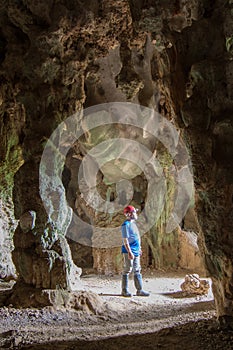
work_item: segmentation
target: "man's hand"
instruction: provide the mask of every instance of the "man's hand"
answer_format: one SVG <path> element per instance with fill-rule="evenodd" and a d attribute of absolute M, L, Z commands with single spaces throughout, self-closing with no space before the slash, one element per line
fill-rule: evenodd
<path fill-rule="evenodd" d="M 128 252 L 128 258 L 131 260 L 135 259 L 134 258 L 134 254 L 132 252 Z"/>

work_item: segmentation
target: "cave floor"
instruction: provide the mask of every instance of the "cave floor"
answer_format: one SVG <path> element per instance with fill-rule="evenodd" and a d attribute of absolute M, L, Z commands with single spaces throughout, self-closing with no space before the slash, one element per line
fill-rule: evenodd
<path fill-rule="evenodd" d="M 181 293 L 180 284 L 184 281 L 185 271 L 164 273 L 147 271 L 144 275 L 144 289 L 151 292 L 150 297 L 138 297 L 134 295 L 130 298 L 120 297 L 120 276 L 98 276 L 90 273 L 82 276 L 83 290 L 90 290 L 97 293 L 102 300 L 106 308 L 104 313 L 89 313 L 72 310 L 60 310 L 49 307 L 38 309 L 16 309 L 12 307 L 0 307 L 0 349 L 83 349 L 92 350 L 97 349 L 108 350 L 125 348 L 130 349 L 189 349 L 198 350 L 202 348 L 209 349 L 233 349 L 233 332 L 219 328 L 217 323 L 213 297 L 211 289 L 207 296 L 188 296 Z M 131 292 L 135 292 L 132 278 L 130 284 Z M 4 283 L 0 283 L 0 288 L 4 289 Z"/>

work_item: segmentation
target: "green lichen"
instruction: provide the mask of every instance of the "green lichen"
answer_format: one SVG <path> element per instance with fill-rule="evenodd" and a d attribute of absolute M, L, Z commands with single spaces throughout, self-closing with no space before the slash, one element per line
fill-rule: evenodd
<path fill-rule="evenodd" d="M 164 260 L 164 250 L 168 250 L 170 246 L 175 248 L 177 244 L 177 235 L 176 231 L 169 234 L 166 233 L 166 224 L 171 213 L 173 209 L 173 203 L 176 185 L 175 179 L 174 178 L 169 171 L 173 161 L 171 155 L 166 152 L 162 152 L 158 157 L 161 165 L 164 171 L 164 175 L 166 179 L 166 191 L 163 211 L 162 212 L 158 220 L 150 230 L 148 234 L 145 235 L 145 239 L 151 250 L 152 256 L 152 265 L 157 268 L 163 267 L 166 263 Z M 159 200 L 156 197 L 155 200 Z"/>
<path fill-rule="evenodd" d="M 215 208 L 214 207 L 210 198 L 209 197 L 209 193 L 207 191 L 203 190 L 200 190 L 199 189 L 198 194 L 204 206 L 204 208 L 206 212 L 211 211 Z"/>
<path fill-rule="evenodd" d="M 232 36 L 226 37 L 226 47 L 227 51 L 231 53 L 233 50 L 233 34 Z"/>
<path fill-rule="evenodd" d="M 162 25 L 162 21 L 160 16 L 157 17 L 153 14 L 152 16 L 151 13 L 144 13 L 145 17 L 139 21 L 139 25 L 138 26 L 141 31 L 145 32 L 149 32 L 153 33 L 154 32 L 156 33 L 161 32 Z"/>
<path fill-rule="evenodd" d="M 48 223 L 47 223 L 40 238 L 41 242 L 42 249 L 46 250 L 51 248 L 56 241 L 57 241 L 58 237 L 57 229 L 54 223 L 50 222 Z"/>
<path fill-rule="evenodd" d="M 134 99 L 142 88 L 143 88 L 144 85 L 142 81 L 138 80 L 134 80 L 129 83 L 123 82 L 119 82 L 118 87 L 124 94 L 126 96 L 127 100 L 131 100 L 130 101 Z"/>
<path fill-rule="evenodd" d="M 4 155 L 4 158 L 0 164 L 0 188 L 2 202 L 8 198 L 12 198 L 12 191 L 14 183 L 14 175 L 23 164 L 24 161 L 21 148 L 18 144 L 18 135 L 13 132 L 7 135 L 7 141 L 6 150 Z"/>
<path fill-rule="evenodd" d="M 57 251 L 53 250 L 46 250 L 46 252 L 48 255 L 49 268 L 49 272 L 51 271 L 56 260 L 57 259 L 63 260 L 62 259 L 62 257 Z"/>
<path fill-rule="evenodd" d="M 41 66 L 39 70 L 37 71 L 38 75 L 45 81 L 43 82 L 51 84 L 58 78 L 59 73 L 60 75 L 61 67 L 57 59 L 55 58 L 48 58 Z"/>
<path fill-rule="evenodd" d="M 223 270 L 221 267 L 221 263 L 222 257 L 210 255 L 211 254 L 205 254 L 205 263 L 209 272 L 210 272 L 211 276 L 217 278 L 222 278 L 223 276 Z"/>
<path fill-rule="evenodd" d="M 49 267 L 49 272 L 51 271 L 53 267 L 56 260 L 58 259 L 63 260 L 66 266 L 66 271 L 68 275 L 71 273 L 71 269 L 73 261 L 69 250 L 69 247 L 66 241 L 64 233 L 56 227 L 56 226 L 53 222 L 49 222 L 43 230 L 43 232 L 41 236 L 40 237 L 40 241 L 43 253 L 46 253 L 48 257 Z M 60 252 L 61 250 L 62 255 L 58 253 L 58 251 L 54 249 L 55 247 L 54 245 L 57 241 Z"/>

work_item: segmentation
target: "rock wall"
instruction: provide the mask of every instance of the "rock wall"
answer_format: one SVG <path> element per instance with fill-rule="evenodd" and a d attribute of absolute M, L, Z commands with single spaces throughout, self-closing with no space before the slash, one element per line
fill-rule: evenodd
<path fill-rule="evenodd" d="M 20 280 L 15 284 L 25 283 L 37 288 L 54 288 L 58 285 L 63 288 L 78 285 L 80 270 L 74 265 L 65 235 L 72 218 L 66 200 L 62 183 L 59 201 L 66 209 L 63 217 L 56 221 L 52 219 L 53 207 L 49 213 L 45 211 L 39 195 L 39 181 L 38 172 L 41 155 L 46 141 L 52 132 L 61 121 L 82 108 L 106 102 L 130 101 L 154 108 L 178 128 L 188 147 L 192 158 L 196 191 L 196 209 L 199 225 L 199 245 L 205 255 L 205 263 L 212 280 L 218 314 L 222 321 L 231 319 L 233 286 L 232 275 L 232 170 L 232 33 L 232 1 L 208 0 L 150 1 L 64 1 L 4 0 L 1 5 L 0 12 L 1 106 L 1 179 L 2 201 L 1 222 L 3 234 L 2 247 L 8 236 L 7 232 L 10 226 L 14 229 L 16 224 L 15 219 L 20 220 L 14 238 L 15 249 L 13 257 Z M 94 223 L 105 221 L 103 217 L 93 215 L 76 192 L 76 184 L 72 175 L 72 167 L 67 156 L 67 168 L 63 180 L 69 205 Z M 154 231 L 150 239 L 163 242 L 163 250 L 169 252 L 169 248 L 176 238 L 177 233 L 166 239 Z M 88 147 L 87 139 L 83 138 L 79 144 L 74 146 L 75 158 L 82 157 Z M 141 187 L 134 198 L 134 204 L 142 207 L 145 194 Z M 94 266 L 98 266 L 99 252 L 91 252 Z M 106 167 L 106 178 L 112 167 Z M 116 223 L 122 220 L 120 216 L 114 219 Z M 25 217 L 29 218 L 29 224 L 25 226 Z M 106 196 L 106 189 L 103 182 L 102 190 Z M 178 245 L 172 254 L 181 249 Z M 114 189 L 108 196 L 114 195 Z M 132 167 L 129 172 L 135 173 Z"/>
<path fill-rule="evenodd" d="M 197 196 L 196 202 L 198 218 L 202 233 L 201 237 L 204 247 L 206 267 L 213 279 L 213 289 L 220 321 L 229 322 L 232 316 L 232 270 L 231 238 L 232 222 L 230 214 L 232 210 L 232 148 L 229 141 L 232 137 L 232 108 L 231 87 L 232 83 L 231 74 L 232 68 L 231 61 L 232 53 L 230 44 L 232 36 L 232 1 L 226 2 L 217 1 L 215 2 L 205 2 L 197 6 L 199 15 L 190 27 L 177 29 L 179 33 L 172 35 L 176 50 L 177 70 L 173 73 L 172 86 L 177 106 L 180 110 L 180 123 L 184 125 L 185 136 L 189 144 L 193 162 Z M 183 92 L 183 96 L 175 95 L 177 89 Z"/>
<path fill-rule="evenodd" d="M 11 69 L 6 75 L 3 63 L 6 58 L 7 47 L 14 47 L 14 37 L 16 40 L 16 34 L 17 30 L 12 27 L 8 34 L 11 38 L 9 43 L 6 38 L 0 30 L 0 58 L 1 68 L 0 107 L 1 119 L 0 123 L 1 127 L 0 158 L 0 238 L 0 245 L 1 249 L 0 260 L 0 274 L 1 278 L 11 279 L 15 277 L 15 268 L 12 261 L 10 252 L 13 250 L 13 236 L 17 223 L 14 214 L 14 207 L 12 193 L 14 182 L 14 175 L 23 163 L 22 149 L 20 143 L 23 137 L 22 128 L 25 122 L 25 110 L 21 103 L 18 102 L 16 97 L 18 88 L 16 83 L 11 78 Z M 0 8 L 1 14 L 4 10 L 4 5 L 1 3 Z M 18 53 L 24 48 L 19 46 L 16 50 Z M 9 49 L 9 61 L 12 61 L 12 55 Z M 0 20 L 3 20 L 2 15 Z"/>
<path fill-rule="evenodd" d="M 5 44 L 1 46 L 1 81 L 6 82 L 1 86 L 2 100 L 2 112 L 5 116 L 2 120 L 3 139 L 2 148 L 3 164 L 2 171 L 6 170 L 3 174 L 4 178 L 3 189 L 8 190 L 11 201 L 9 211 L 19 222 L 14 237 L 14 247 L 13 258 L 19 277 L 15 287 L 25 284 L 38 288 L 77 288 L 81 271 L 73 263 L 69 246 L 65 238 L 66 229 L 69 224 L 69 217 L 63 219 L 63 224 L 53 222 L 49 213 L 45 212 L 39 193 L 39 164 L 45 141 L 50 135 L 56 125 L 76 108 L 79 100 L 83 101 L 80 93 L 78 102 L 76 97 L 77 91 L 70 92 L 71 83 L 74 79 L 78 79 L 78 73 L 75 78 L 76 67 L 69 63 L 63 65 L 60 60 L 63 49 L 59 41 L 63 34 L 59 35 L 59 22 L 62 18 L 62 4 L 55 6 L 52 12 L 53 2 L 31 2 L 5 1 L 1 6 L 1 43 Z M 36 212 L 35 225 L 25 228 L 24 219 L 28 212 Z M 64 81 L 57 88 L 56 79 Z M 7 198 L 3 204 L 7 207 Z M 5 214 L 5 222 L 9 221 Z M 51 10 L 53 21 L 49 14 Z M 14 208 L 11 202 L 13 196 Z M 13 195 L 9 190 L 13 188 Z M 69 75 L 72 81 L 67 80 Z M 59 199 L 62 204 L 62 195 Z M 66 73 L 62 73 L 63 68 Z"/>

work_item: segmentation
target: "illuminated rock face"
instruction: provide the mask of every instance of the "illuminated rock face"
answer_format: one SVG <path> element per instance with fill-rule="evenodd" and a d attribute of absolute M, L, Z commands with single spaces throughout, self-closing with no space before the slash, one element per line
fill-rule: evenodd
<path fill-rule="evenodd" d="M 198 218 L 199 244 L 205 256 L 206 268 L 213 280 L 213 287 L 219 316 L 232 316 L 233 281 L 232 276 L 232 231 L 233 227 L 232 140 L 233 129 L 232 120 L 232 29 L 233 24 L 231 2 L 222 5 L 222 1 L 178 1 L 113 1 L 69 1 L 38 1 L 28 0 L 20 4 L 16 1 L 5 1 L 1 6 L 0 20 L 2 29 L 0 33 L 1 88 L 1 163 L 0 167 L 1 205 L 1 228 L 4 238 L 1 242 L 5 258 L 12 249 L 12 243 L 7 246 L 8 232 L 13 232 L 17 224 L 15 219 L 20 221 L 15 233 L 13 258 L 20 281 L 38 288 L 72 288 L 79 285 L 80 272 L 74 265 L 65 235 L 71 219 L 68 215 L 61 230 L 45 211 L 39 195 L 39 181 L 38 172 L 41 154 L 46 140 L 59 123 L 82 108 L 108 102 L 132 102 L 153 108 L 176 125 L 187 144 L 192 158 L 196 191 L 196 213 Z M 70 206 L 79 211 L 85 220 L 104 225 L 106 217 L 93 213 L 76 193 L 77 187 L 72 171 L 93 143 L 92 135 L 86 135 L 72 152 L 75 157 L 76 164 L 67 157 L 67 173 L 63 172 L 63 182 L 67 190 L 67 199 Z M 143 204 L 145 197 L 140 174 L 133 163 L 126 171 L 130 179 L 136 174 L 135 185 L 138 190 L 134 202 Z M 106 195 L 108 180 L 114 173 L 117 179 L 119 168 L 110 162 L 102 171 L 107 181 L 100 182 L 100 192 Z M 25 215 L 30 211 L 36 212 L 35 223 L 25 222 Z M 176 242 L 169 252 L 175 255 L 179 247 Z M 2 274 L 15 274 L 12 265 L 8 260 L 9 271 Z M 65 200 L 62 193 L 59 199 L 61 207 Z M 103 135 L 97 133 L 94 138 L 95 143 Z M 114 189 L 108 192 L 109 199 L 114 195 Z M 146 144 L 153 152 L 155 144 Z M 76 256 L 74 260 L 78 265 L 81 260 Z M 115 217 L 115 222 L 121 221 L 123 217 Z M 109 134 L 107 128 L 100 132 Z M 1 264 L 7 264 L 3 256 Z M 158 253 L 162 260 L 162 250 Z"/>

